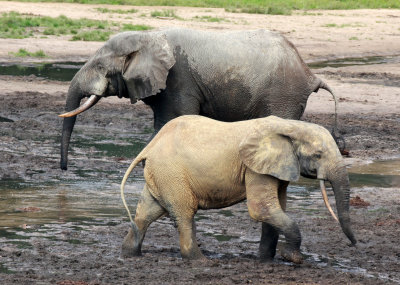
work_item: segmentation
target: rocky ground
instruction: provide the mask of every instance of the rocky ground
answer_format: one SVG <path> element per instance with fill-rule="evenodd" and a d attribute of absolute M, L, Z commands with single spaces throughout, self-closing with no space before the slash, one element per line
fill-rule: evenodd
<path fill-rule="evenodd" d="M 123 260 L 119 258 L 120 244 L 128 228 L 125 216 L 107 219 L 102 223 L 84 228 L 65 223 L 53 225 L 58 229 L 54 239 L 42 238 L 38 234 L 44 225 L 20 225 L 31 237 L 29 247 L 22 247 L 13 242 L 7 227 L 0 227 L 0 281 L 4 284 L 118 284 L 134 283 L 149 284 L 191 283 L 230 284 L 234 283 L 309 284 L 381 284 L 400 283 L 398 268 L 400 256 L 399 236 L 400 232 L 400 182 L 384 188 L 378 185 L 352 188 L 353 205 L 351 211 L 353 226 L 359 242 L 357 248 L 351 247 L 338 226 L 328 215 L 321 200 L 316 199 L 313 214 L 301 207 L 303 200 L 291 199 L 287 213 L 299 223 L 303 238 L 302 250 L 307 257 L 302 265 L 285 264 L 278 254 L 275 263 L 260 263 L 257 258 L 260 225 L 248 218 L 245 202 L 224 210 L 202 211 L 197 218 L 198 233 L 197 237 L 203 251 L 210 260 L 206 262 L 189 262 L 180 258 L 177 232 L 172 222 L 166 218 L 154 223 L 149 230 L 144 243 L 143 257 Z M 0 174 L 2 186 L 12 179 L 34 184 L 49 182 L 80 181 L 79 170 L 90 171 L 95 169 L 96 178 L 111 182 L 118 181 L 132 159 L 132 155 L 99 156 L 92 147 L 74 144 L 68 172 L 59 170 L 59 141 L 62 120 L 55 116 L 63 111 L 68 83 L 47 80 L 33 76 L 25 77 L 1 75 L 0 80 Z M 199 29 L 243 29 L 266 28 L 282 32 L 295 43 L 303 57 L 309 62 L 348 57 L 400 55 L 399 26 L 400 10 L 374 10 L 297 12 L 291 16 L 256 15 L 228 13 L 220 9 L 188 8 L 173 7 L 177 14 L 187 20 L 165 20 L 148 17 L 128 19 L 114 16 L 113 20 L 147 24 L 155 27 L 182 26 Z M 333 88 L 339 99 L 340 128 L 350 154 L 346 161 L 350 167 L 357 167 L 377 159 L 400 159 L 400 82 L 399 63 L 395 58 L 380 64 L 316 69 L 312 70 Z M 152 127 L 152 113 L 143 103 L 131 105 L 128 100 L 104 99 L 91 110 L 79 116 L 74 136 L 76 140 L 94 140 L 99 138 L 119 142 L 129 139 L 148 140 Z M 0 59 L 4 62 L 32 60 L 14 58 L 8 54 L 21 48 L 42 49 L 51 56 L 50 61 L 80 60 L 87 59 L 102 43 L 71 42 L 58 38 L 33 38 L 20 40 L 1 39 Z M 95 12 L 93 5 L 2 2 L 0 10 L 56 16 L 61 12 L 69 17 L 83 17 L 102 19 L 105 15 Z M 331 129 L 333 121 L 333 102 L 327 92 L 321 91 L 310 96 L 303 120 L 321 124 Z M 230 21 L 211 23 L 192 20 L 195 16 L 204 14 L 222 17 Z M 139 7 L 140 13 L 147 13 L 161 7 Z M 398 164 L 394 166 L 390 174 L 398 174 Z"/>

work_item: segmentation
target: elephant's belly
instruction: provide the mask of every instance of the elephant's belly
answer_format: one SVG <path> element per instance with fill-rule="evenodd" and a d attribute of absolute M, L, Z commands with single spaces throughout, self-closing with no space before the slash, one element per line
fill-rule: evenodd
<path fill-rule="evenodd" d="M 227 207 L 237 203 L 244 200 L 246 196 L 245 188 L 241 186 L 235 186 L 228 188 L 223 188 L 213 187 L 204 192 L 202 190 L 201 193 L 195 193 L 198 200 L 198 205 L 199 209 L 213 209 Z"/>

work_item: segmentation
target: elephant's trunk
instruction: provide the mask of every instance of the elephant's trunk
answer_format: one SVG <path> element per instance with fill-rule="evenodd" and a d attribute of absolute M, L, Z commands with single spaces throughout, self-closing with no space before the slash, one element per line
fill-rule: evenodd
<path fill-rule="evenodd" d="M 64 118 L 63 125 L 62 135 L 61 140 L 61 155 L 60 166 L 62 170 L 67 170 L 68 158 L 68 152 L 69 144 L 71 136 L 76 120 L 76 116 L 71 116 L 73 117 L 68 117 Z M 68 112 L 73 110 L 79 107 L 82 97 L 80 90 L 77 86 L 77 84 L 74 84 L 74 79 L 71 83 L 68 93 L 66 102 L 66 106 L 65 110 Z"/>
<path fill-rule="evenodd" d="M 346 170 L 343 166 L 334 170 L 327 174 L 327 179 L 331 184 L 335 195 L 337 211 L 340 224 L 342 229 L 345 234 L 349 239 L 354 246 L 357 242 L 350 225 L 349 209 L 350 187 L 348 175 Z"/>

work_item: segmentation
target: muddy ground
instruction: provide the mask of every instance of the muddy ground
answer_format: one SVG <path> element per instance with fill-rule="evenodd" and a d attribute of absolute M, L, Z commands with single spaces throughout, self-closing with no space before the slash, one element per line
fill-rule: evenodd
<path fill-rule="evenodd" d="M 119 256 L 121 242 L 129 227 L 126 215 L 106 218 L 86 226 L 71 219 L 52 224 L 21 224 L 10 228 L 0 224 L 0 280 L 2 284 L 167 284 L 175 283 L 222 284 L 244 283 L 281 284 L 379 284 L 400 283 L 399 263 L 400 257 L 400 185 L 396 183 L 384 188 L 378 185 L 353 187 L 352 198 L 358 196 L 370 205 L 351 206 L 352 223 L 358 240 L 358 248 L 349 247 L 348 242 L 338 226 L 328 215 L 321 199 L 315 199 L 312 213 L 300 205 L 310 198 L 291 199 L 288 204 L 288 213 L 299 225 L 303 237 L 302 250 L 306 258 L 303 264 L 295 265 L 282 261 L 278 251 L 275 263 L 260 263 L 257 257 L 260 224 L 249 219 L 244 202 L 224 210 L 201 211 L 197 217 L 198 241 L 209 262 L 190 262 L 180 259 L 177 230 L 167 217 L 156 222 L 150 227 L 143 246 L 144 257 L 122 260 Z M 92 109 L 79 116 L 73 137 L 68 171 L 62 172 L 59 168 L 59 143 L 62 120 L 55 116 L 63 111 L 68 83 L 47 80 L 33 76 L 15 77 L 0 75 L 0 178 L 3 186 L 12 180 L 34 185 L 51 182 L 55 185 L 82 180 L 81 172 L 88 173 L 86 178 L 117 184 L 138 149 L 129 149 L 134 153 L 117 152 L 113 155 L 100 154 L 96 148 L 82 142 L 94 140 L 108 140 L 122 145 L 127 141 L 147 141 L 152 129 L 152 113 L 146 106 L 140 103 L 132 105 L 128 101 L 112 98 L 103 100 Z M 400 159 L 400 86 L 399 61 L 385 64 L 316 69 L 315 73 L 326 81 L 335 91 L 339 98 L 340 129 L 350 154 L 345 160 L 351 168 L 379 159 Z M 357 11 L 317 11 L 316 15 L 268 16 L 229 13 L 223 16 L 244 19 L 248 23 L 239 27 L 243 29 L 258 28 L 268 21 L 268 28 L 283 32 L 299 46 L 299 51 L 308 62 L 349 56 L 384 55 L 400 55 L 398 36 L 400 12 L 395 10 Z M 19 61 L 5 53 L 25 45 L 45 47 L 54 42 L 51 61 L 87 58 L 101 43 L 70 43 L 67 54 L 56 37 L 51 39 L 1 40 L 3 48 L 0 55 L 4 61 Z M 333 103 L 326 91 L 311 95 L 303 120 L 321 124 L 331 129 L 333 119 Z M 179 22 L 174 20 L 172 24 L 204 29 L 222 29 L 239 28 L 235 21 L 223 23 Z M 53 4 L 22 4 L 14 4 L 12 10 L 24 11 L 28 5 L 39 15 L 51 14 Z M 23 246 L 5 234 L 12 230 L 29 236 L 29 246 Z M 380 37 L 363 38 L 357 43 L 347 40 L 354 34 L 362 35 L 369 32 L 373 35 L 385 30 Z M 325 22 L 351 23 L 370 22 L 351 26 L 321 28 Z M 197 15 L 199 9 L 175 8 L 178 14 Z M 50 227 L 54 232 L 54 238 L 43 238 L 39 233 Z M 165 25 L 165 21 L 145 18 L 155 26 Z M 69 4 L 57 4 L 57 10 L 71 11 Z M 26 206 L 25 211 L 46 211 Z M 313 20 L 322 23 L 307 28 Z M 143 171 L 139 168 L 134 175 L 139 178 Z M 219 9 L 203 11 L 221 13 Z"/>

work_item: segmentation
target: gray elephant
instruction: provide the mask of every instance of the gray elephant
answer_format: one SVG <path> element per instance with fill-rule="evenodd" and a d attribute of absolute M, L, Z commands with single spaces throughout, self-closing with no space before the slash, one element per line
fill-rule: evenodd
<path fill-rule="evenodd" d="M 218 32 L 199 31 L 175 28 L 160 31 L 144 32 L 126 32 L 116 35 L 94 54 L 72 79 L 66 101 L 66 114 L 59 115 L 64 117 L 61 148 L 61 169 L 67 169 L 67 158 L 69 142 L 77 114 L 91 107 L 102 97 L 113 96 L 130 98 L 131 103 L 141 100 L 153 109 L 155 135 L 165 123 L 176 117 L 187 114 L 197 114 L 223 121 L 238 121 L 275 115 L 283 118 L 300 119 L 306 106 L 307 100 L 310 94 L 322 88 L 332 92 L 326 84 L 313 75 L 301 58 L 293 44 L 280 34 L 264 30 L 231 32 Z M 81 107 L 80 102 L 85 97 L 90 97 Z"/>
<path fill-rule="evenodd" d="M 350 226 L 349 209 L 349 197 L 350 191 L 348 175 L 341 155 L 333 138 L 327 130 L 317 125 L 299 121 L 281 119 L 275 116 L 238 122 L 222 122 L 195 115 L 178 117 L 166 124 L 130 165 L 121 183 L 121 196 L 123 197 L 124 186 L 131 171 L 141 161 L 146 160 L 144 172 L 146 183 L 133 220 L 124 198 L 123 201 L 133 225 L 124 240 L 122 250 L 124 256 L 140 255 L 142 242 L 148 227 L 151 223 L 167 213 L 176 220 L 179 232 L 181 255 L 186 258 L 204 258 L 196 242 L 194 216 L 198 209 L 212 209 L 226 207 L 247 199 L 248 212 L 253 219 L 262 222 L 262 232 L 259 250 L 262 260 L 271 260 L 275 256 L 279 233 L 285 235 L 286 243 L 280 253 L 285 259 L 297 263 L 302 263 L 302 256 L 300 252 L 301 236 L 298 226 L 285 212 L 287 187 L 290 181 L 295 181 L 301 176 L 321 180 L 321 188 L 325 202 L 329 210 L 333 213 L 328 203 L 324 183 L 325 179 L 331 183 L 335 197 L 339 220 L 343 231 L 354 245 L 356 240 Z"/>

